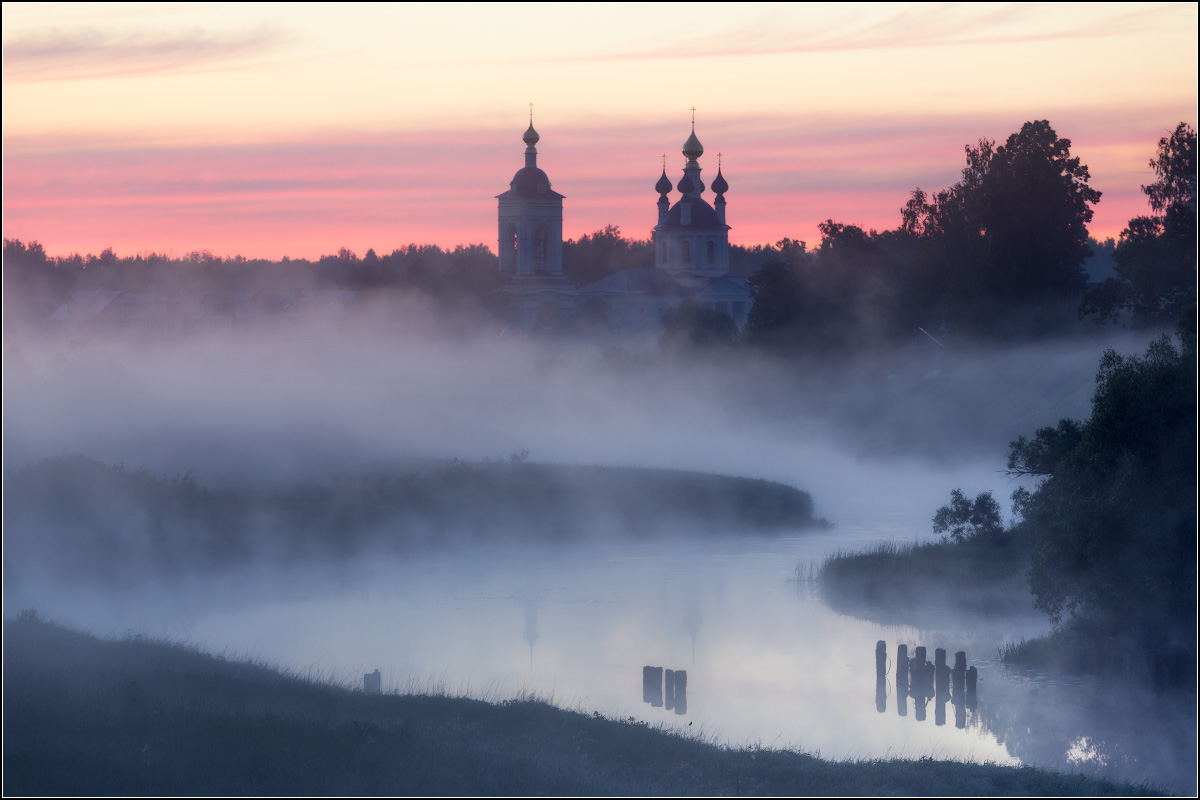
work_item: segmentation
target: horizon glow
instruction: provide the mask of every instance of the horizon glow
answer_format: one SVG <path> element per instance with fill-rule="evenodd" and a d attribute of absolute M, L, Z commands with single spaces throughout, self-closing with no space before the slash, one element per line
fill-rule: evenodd
<path fill-rule="evenodd" d="M 4 237 L 40 241 L 48 252 L 186 253 L 197 249 L 252 258 L 317 258 L 340 248 L 385 253 L 408 244 L 496 244 L 496 200 L 523 161 L 521 137 L 533 99 L 540 161 L 564 202 L 564 236 L 571 239 L 615 223 L 627 237 L 646 238 L 656 218 L 654 185 L 666 153 L 668 175 L 677 181 L 694 104 L 706 183 L 716 174 L 718 151 L 727 181 L 731 242 L 749 245 L 791 237 L 817 244 L 823 219 L 882 230 L 894 227 L 913 187 L 936 193 L 959 179 L 964 146 L 984 137 L 1002 142 L 1028 120 L 1047 119 L 1090 169 L 1092 186 L 1104 193 L 1089 230 L 1096 239 L 1116 236 L 1131 217 L 1149 213 L 1141 187 L 1155 177 L 1148 165 L 1160 137 L 1196 117 L 1196 7 L 1190 4 L 1071 6 L 740 6 L 734 23 L 701 12 L 681 26 L 678 7 L 656 6 L 297 6 L 32 5 L 4 4 Z"/>

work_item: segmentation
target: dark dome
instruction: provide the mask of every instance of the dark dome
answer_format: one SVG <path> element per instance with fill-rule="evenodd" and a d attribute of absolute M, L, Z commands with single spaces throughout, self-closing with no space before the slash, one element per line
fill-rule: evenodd
<path fill-rule="evenodd" d="M 718 173 L 712 185 L 712 189 L 718 194 L 722 194 L 728 191 L 728 184 L 721 173 L 720 167 Z"/>
<path fill-rule="evenodd" d="M 550 181 L 545 172 L 535 167 L 525 167 L 518 171 L 510 183 L 510 191 L 515 194 L 524 197 L 546 196 L 556 194 L 550 191 Z"/>
<path fill-rule="evenodd" d="M 527 130 L 523 135 L 522 139 L 529 147 L 533 147 L 538 142 L 540 138 L 533 126 L 531 121 Z"/>
<path fill-rule="evenodd" d="M 668 212 L 664 222 L 655 229 L 673 228 L 687 230 L 699 228 L 705 228 L 721 230 L 728 229 L 726 225 L 720 221 L 715 210 L 704 200 L 700 198 L 691 198 L 691 220 L 689 225 L 681 225 L 681 206 L 684 201 L 676 202 Z"/>
<path fill-rule="evenodd" d="M 694 184 L 691 178 L 685 173 L 678 185 L 678 190 L 685 195 L 689 194 L 695 190 Z"/>
<path fill-rule="evenodd" d="M 681 153 L 691 161 L 698 159 L 703 154 L 704 150 L 700 142 L 696 136 L 693 128 L 692 132 L 687 140 L 684 144 Z"/>
<path fill-rule="evenodd" d="M 666 175 L 664 167 L 662 175 L 655 186 L 655 190 L 661 194 L 668 194 L 673 187 L 671 181 Z"/>

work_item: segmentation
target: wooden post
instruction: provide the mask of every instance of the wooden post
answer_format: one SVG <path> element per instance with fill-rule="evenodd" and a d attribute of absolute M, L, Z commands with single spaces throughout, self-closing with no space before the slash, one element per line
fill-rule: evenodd
<path fill-rule="evenodd" d="M 939 726 L 944 725 L 946 720 L 946 704 L 949 699 L 949 669 L 946 662 L 946 650 L 938 647 L 935 651 L 935 661 L 933 670 L 935 682 L 935 724 Z"/>
<path fill-rule="evenodd" d="M 896 693 L 900 709 L 900 713 L 903 717 L 907 705 L 906 701 L 908 693 L 909 675 L 908 664 L 907 645 L 899 644 L 897 648 L 896 661 Z"/>
<path fill-rule="evenodd" d="M 958 701 L 961 701 L 964 693 L 966 670 L 966 658 L 965 651 L 958 651 L 955 655 L 955 664 L 951 673 L 952 679 L 952 689 L 954 698 Z"/>
<path fill-rule="evenodd" d="M 655 707 L 661 707 L 663 703 L 663 667 L 643 666 L 643 701 Z"/>
<path fill-rule="evenodd" d="M 977 704 L 977 679 L 978 675 L 976 667 L 972 666 L 966 671 L 965 678 L 965 690 L 964 694 L 965 704 L 968 709 L 974 711 Z"/>
<path fill-rule="evenodd" d="M 910 670 L 911 676 L 910 680 L 911 692 L 914 697 L 920 696 L 922 697 L 926 696 L 925 688 L 926 678 L 926 671 L 925 667 L 927 663 L 926 655 L 927 651 L 926 646 L 917 646 L 914 651 L 914 657 L 912 667 Z"/>
<path fill-rule="evenodd" d="M 687 697 L 686 693 L 687 685 L 687 674 L 685 670 L 676 670 L 674 673 L 674 713 L 677 715 L 686 715 L 687 711 Z"/>
<path fill-rule="evenodd" d="M 964 730 L 966 721 L 965 690 L 966 668 L 966 658 L 965 651 L 957 651 L 955 655 L 955 664 L 951 673 L 952 683 L 952 700 L 955 711 L 955 727 Z"/>
<path fill-rule="evenodd" d="M 875 652 L 876 672 L 877 680 L 882 679 L 886 674 L 886 642 L 883 640 L 878 640 L 876 646 Z"/>
<path fill-rule="evenodd" d="M 675 685 L 675 671 L 670 669 L 665 669 L 664 674 L 664 706 L 665 710 L 672 710 L 674 707 Z"/>

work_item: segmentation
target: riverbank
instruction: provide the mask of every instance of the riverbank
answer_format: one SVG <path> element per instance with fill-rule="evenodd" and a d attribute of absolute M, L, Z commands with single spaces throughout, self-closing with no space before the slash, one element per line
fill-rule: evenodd
<path fill-rule="evenodd" d="M 1030 552 L 1015 542 L 986 543 L 978 541 L 956 542 L 943 541 L 910 544 L 882 543 L 862 551 L 852 552 L 838 551 L 827 557 L 817 570 L 815 577 L 823 599 L 832 607 L 844 613 L 882 622 L 911 621 L 912 615 L 934 606 L 984 614 L 1004 614 L 1033 608 L 1025 576 Z"/>
<path fill-rule="evenodd" d="M 184 646 L 135 637 L 109 642 L 25 615 L 4 624 L 4 794 L 220 795 L 545 794 L 624 795 L 1154 795 L 1146 788 L 1033 769 L 925 760 L 826 761 L 800 752 L 728 748 L 642 724 L 560 709 L 532 699 L 497 703 L 441 696 L 372 695 L 284 674 L 268 666 L 204 654 Z"/>
<path fill-rule="evenodd" d="M 64 455 L 5 472 L 5 581 L 17 581 L 34 566 L 73 580 L 116 580 L 217 569 L 254 562 L 278 563 L 342 558 L 365 553 L 402 553 L 510 542 L 554 544 L 596 540 L 642 540 L 680 535 L 721 537 L 746 533 L 767 535 L 830 526 L 814 515 L 813 497 L 801 489 L 765 480 L 674 470 L 527 463 L 525 452 L 504 461 L 470 462 L 455 460 L 322 476 L 317 466 L 311 478 L 282 486 L 248 480 L 232 485 L 204 485 L 189 474 L 172 478 L 76 455 Z"/>

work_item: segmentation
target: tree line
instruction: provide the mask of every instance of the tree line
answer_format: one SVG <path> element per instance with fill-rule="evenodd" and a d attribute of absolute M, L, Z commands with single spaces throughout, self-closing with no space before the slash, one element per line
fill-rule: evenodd
<path fill-rule="evenodd" d="M 1196 132 L 1185 122 L 1161 139 L 1151 164 L 1157 180 L 1143 188 L 1152 213 L 1132 219 L 1116 243 L 1090 240 L 1087 228 L 1102 194 L 1090 185 L 1089 170 L 1046 120 L 1027 122 L 1001 145 L 985 138 L 964 147 L 965 164 L 958 183 L 932 194 L 916 187 L 900 210 L 897 228 L 881 231 L 825 220 L 818 246 L 786 237 L 773 245 L 731 246 L 731 273 L 748 277 L 757 297 L 741 335 L 707 315 L 687 309 L 668 320 L 672 341 L 732 343 L 738 341 L 780 354 L 833 355 L 907 342 L 922 332 L 996 341 L 1061 334 L 1082 318 L 1167 328 L 1196 296 Z M 179 258 L 155 254 L 119 257 L 110 248 L 97 255 L 48 256 L 40 244 L 4 239 L 6 317 L 43 319 L 70 290 L 111 289 L 130 291 L 332 288 L 372 291 L 391 289 L 418 290 L 445 303 L 504 318 L 505 304 L 495 255 L 483 244 L 448 249 L 412 244 L 380 257 L 371 249 L 361 258 L 346 248 L 316 260 L 222 258 L 201 250 Z M 564 274 L 579 287 L 627 268 L 653 268 L 653 242 L 623 237 L 618 226 L 611 226 L 563 243 Z M 1090 287 L 1083 265 L 1091 257 L 1110 262 L 1113 275 Z"/>
<path fill-rule="evenodd" d="M 113 290 L 140 293 L 165 293 L 183 291 L 207 291 L 340 289 L 367 292 L 402 290 L 421 292 L 446 308 L 502 318 L 507 307 L 497 292 L 505 280 L 497 268 L 497 257 L 482 243 L 446 249 L 433 245 L 408 245 L 381 256 L 371 249 L 362 258 L 346 247 L 316 260 L 283 258 L 277 261 L 218 256 L 209 251 L 194 251 L 181 257 L 152 253 L 121 257 L 108 247 L 98 255 L 49 256 L 40 243 L 5 238 L 3 243 L 5 314 L 6 322 L 42 322 L 72 291 Z"/>
<path fill-rule="evenodd" d="M 787 257 L 769 262 L 750 279 L 758 295 L 745 332 L 748 340 L 778 351 L 836 352 L 912 337 L 920 329 L 988 340 L 1054 335 L 1066 331 L 1079 319 L 1126 321 L 1138 326 L 1170 325 L 1196 296 L 1195 130 L 1183 123 L 1159 142 L 1157 156 L 1150 163 L 1158 179 L 1144 188 L 1155 215 L 1132 219 L 1116 243 L 1091 240 L 1086 230 L 1102 194 L 1089 185 L 1089 171 L 1045 120 L 1027 123 L 1000 146 L 986 138 L 965 147 L 966 165 L 957 184 L 932 194 L 915 188 L 900 213 L 900 225 L 882 233 L 828 220 L 820 225 L 821 244 L 811 251 L 804 242 L 779 242 Z M 1116 275 L 1090 288 L 1082 265 L 1094 254 L 1113 261 Z"/>

